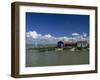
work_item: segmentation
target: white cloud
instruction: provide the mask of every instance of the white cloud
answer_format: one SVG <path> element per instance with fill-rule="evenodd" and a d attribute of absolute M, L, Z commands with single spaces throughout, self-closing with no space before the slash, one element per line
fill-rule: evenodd
<path fill-rule="evenodd" d="M 81 34 L 77 33 L 72 33 L 72 36 L 79 36 Z"/>
<path fill-rule="evenodd" d="M 38 33 L 35 31 L 29 31 L 31 32 L 27 32 L 26 35 L 26 41 L 27 39 L 26 43 L 33 44 L 38 43 L 39 44 L 43 43 L 41 44 L 55 44 L 59 41 L 64 41 L 69 42 L 74 40 L 75 41 L 86 40 L 87 35 L 88 34 L 84 33 L 81 35 L 77 33 L 72 33 L 72 36 L 76 36 L 74 37 L 69 37 L 65 36 L 57 37 L 50 35 L 52 34 L 47 34 L 43 35 Z"/>
<path fill-rule="evenodd" d="M 44 37 L 49 38 L 53 37 L 49 34 L 46 35 L 44 35 Z"/>
<path fill-rule="evenodd" d="M 83 37 L 87 37 L 87 33 L 83 33 Z"/>
<path fill-rule="evenodd" d="M 31 37 L 31 38 L 35 39 L 42 36 L 43 35 L 39 34 L 35 31 L 31 31 L 26 33 L 27 37 Z"/>

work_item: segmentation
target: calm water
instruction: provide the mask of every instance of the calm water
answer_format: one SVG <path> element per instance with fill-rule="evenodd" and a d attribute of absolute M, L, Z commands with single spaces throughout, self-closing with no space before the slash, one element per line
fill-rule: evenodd
<path fill-rule="evenodd" d="M 76 51 L 71 51 L 68 49 L 61 51 L 54 51 L 56 50 L 50 51 L 41 51 L 33 49 L 27 49 L 26 52 L 26 67 L 30 67 L 43 66 L 49 66 L 64 65 L 76 65 L 85 64 L 89 64 L 89 51 L 85 49 L 84 50 Z"/>

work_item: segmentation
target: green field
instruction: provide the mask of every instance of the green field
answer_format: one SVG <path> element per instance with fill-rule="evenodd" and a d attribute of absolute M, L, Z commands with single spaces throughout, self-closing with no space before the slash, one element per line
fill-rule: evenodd
<path fill-rule="evenodd" d="M 31 49 L 26 49 L 26 67 L 32 67 L 47 66 L 54 66 L 58 65 L 56 66 L 61 65 L 78 65 L 85 64 L 89 64 L 89 50 L 87 49 L 78 50 L 72 51 L 69 49 L 60 50 L 60 51 L 55 50 L 55 48 L 29 48 Z"/>

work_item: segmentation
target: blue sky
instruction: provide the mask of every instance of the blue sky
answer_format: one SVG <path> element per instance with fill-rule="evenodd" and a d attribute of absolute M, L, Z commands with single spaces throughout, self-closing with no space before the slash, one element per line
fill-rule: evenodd
<path fill-rule="evenodd" d="M 78 34 L 87 33 L 89 36 L 89 16 L 87 15 L 79 15 L 63 14 L 57 14 L 41 13 L 35 13 L 27 12 L 26 15 L 26 32 L 35 31 L 40 34 L 44 35 L 46 34 L 50 34 L 50 35 L 59 37 L 60 36 L 71 36 L 73 32 L 74 33 L 80 33 Z"/>

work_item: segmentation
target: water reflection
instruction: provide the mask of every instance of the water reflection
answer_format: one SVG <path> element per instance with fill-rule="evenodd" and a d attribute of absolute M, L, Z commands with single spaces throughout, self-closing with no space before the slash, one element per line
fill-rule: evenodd
<path fill-rule="evenodd" d="M 32 50 L 28 50 L 27 48 L 26 53 L 26 67 L 30 67 L 43 66 L 49 66 L 64 65 L 76 65 L 85 64 L 89 64 L 89 51 L 88 50 L 76 51 L 65 50 L 61 51 L 44 51 Z"/>

